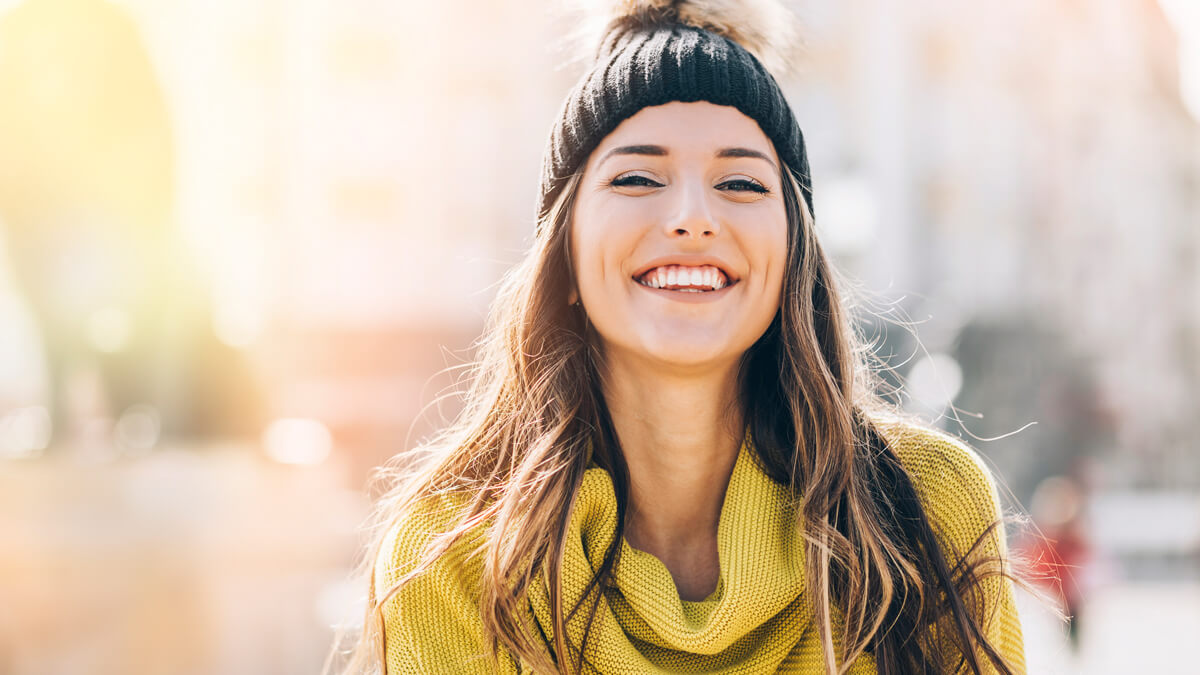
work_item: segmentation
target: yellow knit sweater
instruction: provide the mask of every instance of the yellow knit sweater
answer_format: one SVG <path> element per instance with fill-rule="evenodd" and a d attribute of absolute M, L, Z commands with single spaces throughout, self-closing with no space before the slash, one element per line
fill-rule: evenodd
<path fill-rule="evenodd" d="M 805 584 L 802 540 L 784 489 L 760 470 L 748 438 L 739 451 L 717 527 L 721 580 L 711 597 L 698 602 L 681 601 L 669 571 L 657 558 L 621 542 L 620 563 L 615 571 L 616 591 L 607 594 L 596 615 L 588 641 L 588 658 L 603 673 L 823 673 L 822 654 Z M 480 540 L 476 535 L 460 541 L 429 570 L 407 584 L 383 604 L 387 674 L 453 674 L 497 672 L 487 657 L 478 602 L 479 557 L 467 556 Z M 973 449 L 941 433 L 906 425 L 882 428 L 922 496 L 930 519 L 958 551 L 966 551 L 1001 511 L 990 473 Z M 587 469 L 572 516 L 563 567 L 563 607 L 573 607 L 615 535 L 617 507 L 612 482 L 605 469 Z M 375 566 L 375 593 L 382 594 L 409 569 L 431 535 L 450 526 L 455 504 L 444 500 L 440 505 L 412 510 L 391 530 Z M 983 582 L 989 610 L 988 639 L 1018 672 L 1024 672 L 1023 640 L 1010 581 L 992 577 Z M 548 598 L 540 585 L 530 592 L 531 612 L 549 642 L 552 635 Z M 510 674 L 531 672 L 511 655 L 501 651 L 498 672 Z M 851 674 L 876 673 L 874 658 L 866 653 L 854 662 Z M 577 645 L 585 618 L 579 615 L 567 628 Z M 1002 538 L 985 552 L 1005 554 Z"/>

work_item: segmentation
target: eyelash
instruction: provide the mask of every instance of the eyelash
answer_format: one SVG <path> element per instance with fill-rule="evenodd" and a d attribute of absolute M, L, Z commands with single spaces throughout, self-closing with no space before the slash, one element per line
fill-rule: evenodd
<path fill-rule="evenodd" d="M 740 184 L 745 186 L 748 191 L 754 192 L 762 194 L 766 194 L 770 192 L 766 187 L 756 182 L 748 180 L 739 179 L 728 181 L 720 185 L 725 185 Z"/>
<path fill-rule="evenodd" d="M 610 181 L 609 185 L 616 187 L 634 186 L 641 187 L 662 187 L 662 184 L 640 175 L 633 175 L 629 176 L 620 176 Z M 761 194 L 766 194 L 770 192 L 766 187 L 754 181 L 741 179 L 737 179 L 723 182 L 717 187 L 736 185 L 746 186 L 739 191 L 746 191 L 755 192 Z"/>

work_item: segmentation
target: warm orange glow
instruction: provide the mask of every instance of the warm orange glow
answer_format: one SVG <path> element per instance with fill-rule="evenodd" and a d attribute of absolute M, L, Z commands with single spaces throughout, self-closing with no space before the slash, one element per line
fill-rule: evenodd
<path fill-rule="evenodd" d="M 0 0 L 0 669 L 7 673 L 317 672 L 334 624 L 356 618 L 363 590 L 344 578 L 359 549 L 370 472 L 413 446 L 460 409 L 458 369 L 468 361 L 500 278 L 525 252 L 534 230 L 533 202 L 549 125 L 579 71 L 556 46 L 579 22 L 549 14 L 543 0 L 412 2 L 201 0 Z M 1200 491 L 1193 427 L 1200 416 L 1200 240 L 1200 1 L 1040 0 L 1018 3 L 802 1 L 806 61 L 784 85 L 809 144 L 818 234 L 826 250 L 884 316 L 915 321 L 920 347 L 900 327 L 870 322 L 881 349 L 908 379 L 912 410 L 987 437 L 1035 427 L 979 448 L 1009 477 L 1016 511 L 1047 476 L 1074 472 L 1086 485 L 1085 506 L 1115 517 L 1099 536 L 1096 601 L 1081 655 L 1061 670 L 1100 673 L 1168 670 L 1150 659 L 1175 652 L 1200 627 L 1192 493 Z M 1068 654 L 1055 625 L 1042 624 L 1043 654 Z M 1133 629 L 1138 651 L 1104 636 Z M 1141 514 L 1180 528 L 1146 528 Z"/>

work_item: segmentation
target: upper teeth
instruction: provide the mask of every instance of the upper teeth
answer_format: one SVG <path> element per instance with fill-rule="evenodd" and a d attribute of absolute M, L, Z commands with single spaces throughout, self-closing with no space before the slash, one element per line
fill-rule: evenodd
<path fill-rule="evenodd" d="M 710 265 L 696 266 L 670 265 L 654 268 L 645 273 L 638 279 L 639 283 L 654 288 L 694 292 L 700 292 L 718 290 L 728 285 L 728 280 L 722 271 L 718 268 Z"/>

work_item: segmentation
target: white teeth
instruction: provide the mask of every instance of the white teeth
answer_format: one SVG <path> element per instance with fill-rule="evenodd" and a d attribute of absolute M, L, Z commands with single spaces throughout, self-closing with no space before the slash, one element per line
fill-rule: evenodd
<path fill-rule="evenodd" d="M 689 292 L 700 292 L 719 290 L 729 285 L 729 281 L 721 271 L 712 266 L 695 267 L 691 268 L 675 265 L 670 265 L 657 268 L 645 274 L 640 280 L 642 284 L 652 288 L 662 289 L 674 286 L 689 286 L 705 288 L 675 288 L 671 290 Z"/>

